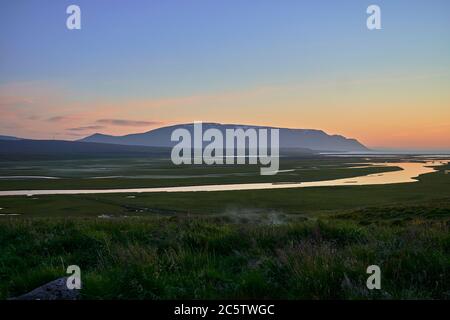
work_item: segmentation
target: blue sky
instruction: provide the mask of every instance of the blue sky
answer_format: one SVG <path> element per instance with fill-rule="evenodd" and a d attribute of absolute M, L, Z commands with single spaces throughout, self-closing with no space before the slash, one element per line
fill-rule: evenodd
<path fill-rule="evenodd" d="M 207 121 L 217 114 L 216 120 L 251 121 L 251 115 L 238 112 L 251 103 L 251 112 L 257 111 L 261 101 L 274 100 L 273 108 L 278 108 L 291 118 L 294 100 L 305 109 L 308 101 L 312 108 L 323 108 L 323 115 L 328 113 L 325 101 L 313 101 L 304 96 L 293 96 L 292 89 L 300 85 L 319 87 L 329 83 L 339 86 L 343 83 L 372 83 L 361 87 L 368 99 L 383 90 L 373 91 L 373 83 L 385 79 L 399 79 L 390 83 L 386 88 L 398 87 L 397 94 L 389 92 L 392 101 L 402 100 L 398 108 L 407 108 L 408 101 L 399 95 L 419 87 L 431 96 L 441 95 L 446 102 L 448 97 L 438 85 L 449 84 L 450 56 L 450 2 L 445 0 L 417 1 L 396 0 L 384 1 L 345 0 L 339 1 L 195 0 L 176 1 L 112 0 L 17 0 L 2 2 L 0 13 L 0 86 L 7 88 L 14 86 L 15 95 L 29 95 L 40 89 L 29 89 L 34 86 L 58 92 L 61 103 L 77 105 L 77 112 L 95 105 L 121 102 L 125 109 L 128 102 L 149 101 L 204 96 L 212 97 L 207 101 L 215 103 L 213 96 L 246 92 L 262 88 L 285 87 L 286 94 L 257 97 L 242 103 L 242 109 L 220 105 L 220 110 L 206 105 L 192 106 L 192 113 L 180 106 L 172 106 L 178 117 L 163 112 L 132 110 L 120 117 L 143 117 L 163 123 L 194 120 L 202 115 L 198 109 L 206 109 Z M 382 31 L 369 31 L 366 27 L 366 7 L 371 4 L 380 5 L 382 14 Z M 66 30 L 66 7 L 71 4 L 80 5 L 82 14 L 82 30 Z M 277 116 L 275 125 L 303 126 L 320 126 L 321 122 L 306 110 L 296 124 Z M 333 124 L 330 119 L 325 119 L 323 129 L 359 136 L 358 128 L 349 129 L 346 122 Z M 270 123 L 270 112 L 264 115 L 255 114 L 255 123 Z M 345 101 L 342 91 L 333 89 L 327 96 Z M 285 106 L 276 104 L 277 99 L 286 100 L 293 100 Z M 95 119 L 86 119 L 76 125 L 90 125 Z M 49 116 L 60 116 L 54 108 L 48 108 Z M 435 117 L 442 113 L 442 105 L 435 106 Z M 47 111 L 41 106 L 35 108 L 41 113 Z M 404 88 L 409 79 L 418 79 Z M 68 110 L 64 110 L 62 116 L 68 116 Z M 350 100 L 354 105 L 361 100 Z"/>

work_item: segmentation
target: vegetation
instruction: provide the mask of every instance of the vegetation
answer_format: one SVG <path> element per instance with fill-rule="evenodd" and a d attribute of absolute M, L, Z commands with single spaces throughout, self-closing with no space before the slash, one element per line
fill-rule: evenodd
<path fill-rule="evenodd" d="M 206 165 L 178 166 L 172 165 L 167 159 L 147 158 L 86 159 L 58 160 L 2 161 L 0 156 L 0 190 L 73 189 L 98 189 L 123 188 L 158 187 L 197 185 L 234 183 L 283 182 L 297 182 L 344 178 L 376 173 L 398 170 L 394 167 L 358 167 L 347 162 L 361 162 L 361 159 L 333 159 L 312 157 L 292 158 L 281 158 L 281 172 L 272 176 L 261 176 L 259 165 L 233 165 L 211 166 Z M 51 178 L 45 179 L 30 178 L 34 176 Z M 7 178 L 12 176 L 17 178 Z"/>
<path fill-rule="evenodd" d="M 140 299 L 217 298 L 330 299 L 405 298 L 446 299 L 450 297 L 450 238 L 449 207 L 445 219 L 434 221 L 416 219 L 400 224 L 383 220 L 383 225 L 368 224 L 363 226 L 354 221 L 341 222 L 335 219 L 314 221 L 295 221 L 279 224 L 267 219 L 230 222 L 223 218 L 180 217 L 162 218 L 141 218 L 109 220 L 75 218 L 67 219 L 9 219 L 0 222 L 0 242 L 5 245 L 0 246 L 0 298 L 6 298 L 26 292 L 48 281 L 63 276 L 68 265 L 76 264 L 81 267 L 84 284 L 83 297 L 87 299 Z M 366 287 L 366 268 L 373 264 L 380 265 L 382 272 L 382 290 L 369 291 Z"/>
<path fill-rule="evenodd" d="M 20 216 L 0 216 L 0 300 L 16 296 L 64 275 L 68 264 L 81 266 L 83 283 L 82 298 L 87 299 L 164 299 L 193 298 L 354 299 L 450 299 L 450 178 L 443 173 L 450 166 L 443 166 L 439 172 L 422 176 L 417 183 L 376 186 L 323 187 L 302 189 L 158 194 L 122 194 L 22 197 L 0 197 L 0 214 L 20 213 Z M 370 291 L 366 288 L 367 266 L 380 265 L 382 273 L 382 289 Z"/>

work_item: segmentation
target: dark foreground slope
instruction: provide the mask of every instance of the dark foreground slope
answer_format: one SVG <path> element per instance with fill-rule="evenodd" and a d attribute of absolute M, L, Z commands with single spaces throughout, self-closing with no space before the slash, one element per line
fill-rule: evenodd
<path fill-rule="evenodd" d="M 154 147 L 139 145 L 128 145 L 94 142 L 66 141 L 58 140 L 30 140 L 26 139 L 18 140 L 0 140 L 0 160 L 21 160 L 36 159 L 40 160 L 57 159 L 83 159 L 87 158 L 92 159 L 109 157 L 110 158 L 132 157 L 149 158 L 163 158 L 168 159 L 171 155 L 171 148 L 159 146 Z M 287 156 L 310 155 L 315 154 L 312 150 L 301 148 L 280 149 L 280 155 Z"/>
<path fill-rule="evenodd" d="M 29 158 L 37 159 L 42 158 L 85 158 L 112 157 L 152 156 L 170 155 L 170 150 L 166 148 L 120 145 L 116 145 L 101 143 L 90 143 L 69 141 L 53 140 L 27 140 L 0 140 L 0 159 L 13 160 L 17 159 L 22 160 Z"/>

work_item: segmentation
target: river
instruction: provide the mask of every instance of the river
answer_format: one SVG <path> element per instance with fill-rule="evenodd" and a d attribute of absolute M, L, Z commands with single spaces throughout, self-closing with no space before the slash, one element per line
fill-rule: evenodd
<path fill-rule="evenodd" d="M 22 190 L 0 191 L 0 196 L 24 196 L 47 195 L 98 194 L 123 193 L 145 193 L 168 192 L 201 192 L 224 191 L 254 190 L 271 189 L 287 189 L 296 188 L 332 186 L 374 185 L 417 182 L 417 176 L 437 171 L 434 167 L 447 164 L 450 160 L 431 160 L 424 162 L 402 162 L 368 163 L 368 165 L 384 166 L 389 167 L 399 167 L 401 170 L 359 176 L 355 177 L 338 179 L 306 182 L 257 183 L 235 184 L 207 185 L 168 187 L 138 188 L 121 189 L 71 190 Z"/>

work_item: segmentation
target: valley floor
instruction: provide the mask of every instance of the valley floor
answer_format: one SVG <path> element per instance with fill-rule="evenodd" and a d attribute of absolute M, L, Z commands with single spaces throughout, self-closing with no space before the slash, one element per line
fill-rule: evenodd
<path fill-rule="evenodd" d="M 75 264 L 81 267 L 83 284 L 82 295 L 83 299 L 215 299 L 242 298 L 305 299 L 450 299 L 450 176 L 444 173 L 450 166 L 439 167 L 438 172 L 421 176 L 418 183 L 372 186 L 326 187 L 304 189 L 156 194 L 127 194 L 20 197 L 0 197 L 0 214 L 22 214 L 17 216 L 0 215 L 0 300 L 22 294 L 49 281 L 64 276 L 67 266 Z M 368 265 L 380 265 L 382 290 L 367 290 Z"/>

